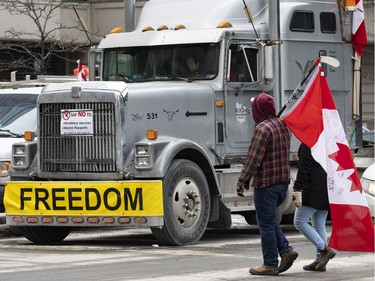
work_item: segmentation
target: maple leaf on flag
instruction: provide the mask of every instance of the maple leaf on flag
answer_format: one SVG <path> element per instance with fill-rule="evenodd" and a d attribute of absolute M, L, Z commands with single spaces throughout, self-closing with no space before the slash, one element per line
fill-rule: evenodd
<path fill-rule="evenodd" d="M 336 143 L 339 149 L 339 150 L 329 155 L 328 157 L 338 163 L 339 167 L 338 165 L 337 171 L 349 170 L 351 169 L 353 170 L 352 174 L 347 178 L 352 181 L 352 183 L 350 191 L 352 192 L 357 190 L 361 192 L 363 191 L 358 175 L 353 168 L 354 166 L 353 159 L 352 161 L 350 150 L 348 146 L 340 143 Z"/>

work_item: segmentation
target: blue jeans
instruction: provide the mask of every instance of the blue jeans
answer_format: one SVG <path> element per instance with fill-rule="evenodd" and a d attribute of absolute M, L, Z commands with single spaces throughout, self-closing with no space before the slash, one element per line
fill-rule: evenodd
<path fill-rule="evenodd" d="M 312 242 L 317 249 L 316 252 L 315 260 L 318 261 L 320 260 L 320 254 L 319 250 L 323 250 L 326 245 L 327 241 L 326 224 L 326 219 L 328 214 L 328 210 L 318 210 L 311 207 L 305 206 L 301 206 L 300 208 L 296 208 L 295 213 L 294 220 L 294 224 L 297 230 L 298 230 L 311 242 Z M 311 217 L 311 225 L 308 223 Z"/>
<path fill-rule="evenodd" d="M 276 222 L 275 213 L 277 208 L 285 199 L 288 186 L 287 184 L 279 184 L 261 188 L 254 189 L 254 202 L 256 210 L 256 216 L 260 232 L 261 242 L 263 257 L 263 264 L 266 266 L 276 268 L 278 267 L 278 255 L 282 256 L 286 252 L 292 249 L 280 227 Z"/>

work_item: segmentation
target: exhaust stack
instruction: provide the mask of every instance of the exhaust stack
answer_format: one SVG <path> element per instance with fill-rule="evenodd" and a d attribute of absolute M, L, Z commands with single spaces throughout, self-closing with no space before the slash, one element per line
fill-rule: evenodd
<path fill-rule="evenodd" d="M 125 21 L 125 25 L 124 30 L 126 32 L 130 32 L 134 31 L 135 27 L 135 0 L 124 0 Z"/>

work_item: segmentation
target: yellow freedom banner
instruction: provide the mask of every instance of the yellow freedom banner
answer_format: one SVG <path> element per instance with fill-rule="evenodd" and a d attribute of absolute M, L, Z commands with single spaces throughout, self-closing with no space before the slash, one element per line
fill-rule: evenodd
<path fill-rule="evenodd" d="M 49 215 L 76 216 L 95 215 L 100 216 L 104 215 L 115 216 L 163 216 L 163 202 L 162 181 L 112 181 L 98 182 L 94 181 L 86 182 L 71 181 L 57 182 L 11 182 L 6 183 L 4 198 L 4 203 L 7 215 Z"/>

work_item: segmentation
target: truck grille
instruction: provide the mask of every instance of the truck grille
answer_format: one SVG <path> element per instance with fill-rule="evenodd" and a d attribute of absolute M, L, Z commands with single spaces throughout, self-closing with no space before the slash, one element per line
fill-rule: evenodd
<path fill-rule="evenodd" d="M 47 104 L 40 104 L 39 134 L 40 150 L 39 154 L 41 171 L 46 172 L 108 173 L 116 171 L 116 150 L 115 127 L 115 107 L 113 103 L 101 102 L 103 103 L 69 103 Z M 93 135 L 88 136 L 76 135 L 61 135 L 61 109 L 70 109 L 74 110 L 81 109 L 89 110 L 93 111 Z"/>

